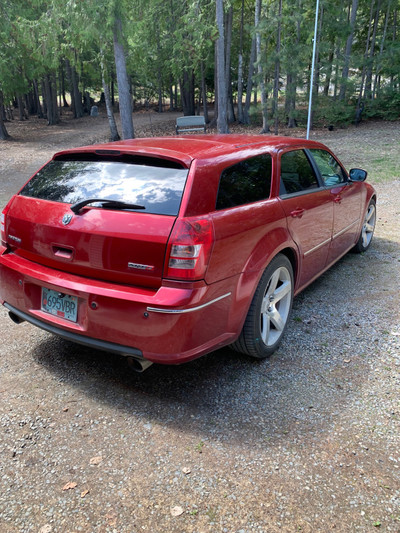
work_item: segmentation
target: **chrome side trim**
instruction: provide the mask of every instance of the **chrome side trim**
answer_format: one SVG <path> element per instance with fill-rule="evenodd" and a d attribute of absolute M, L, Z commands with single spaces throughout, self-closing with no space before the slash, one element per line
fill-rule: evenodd
<path fill-rule="evenodd" d="M 200 310 L 221 300 L 230 296 L 231 292 L 223 295 L 202 305 L 187 309 L 170 309 L 150 307 L 147 307 L 147 311 L 150 312 L 169 314 L 184 314 L 194 312 Z"/>
<path fill-rule="evenodd" d="M 341 235 L 347 231 L 356 224 L 360 223 L 358 222 L 360 221 L 356 220 L 348 226 L 340 231 L 341 232 L 336 233 L 332 238 L 332 240 L 333 240 Z"/>
<path fill-rule="evenodd" d="M 304 257 L 305 257 L 310 254 L 317 250 L 323 246 L 331 242 L 331 238 L 330 238 L 319 244 L 313 248 L 304 253 Z"/>

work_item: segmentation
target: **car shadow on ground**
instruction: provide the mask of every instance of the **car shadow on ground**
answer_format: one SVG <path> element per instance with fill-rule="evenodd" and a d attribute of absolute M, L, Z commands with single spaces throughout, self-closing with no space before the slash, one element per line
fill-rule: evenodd
<path fill-rule="evenodd" d="M 204 440 L 210 439 L 239 445 L 264 446 L 290 433 L 290 439 L 317 438 L 340 418 L 368 377 L 370 370 L 370 360 L 379 356 L 382 340 L 380 334 L 383 318 L 385 330 L 397 321 L 391 309 L 381 310 L 381 317 L 371 312 L 371 304 L 390 278 L 394 255 L 399 256 L 399 246 L 391 241 L 376 238 L 373 248 L 364 255 L 348 254 L 295 299 L 293 311 L 285 338 L 279 350 L 267 361 L 256 361 L 225 348 L 212 353 L 190 363 L 178 366 L 153 365 L 142 374 L 133 373 L 122 358 L 74 344 L 50 335 L 33 348 L 33 356 L 37 362 L 44 366 L 62 382 L 68 383 L 82 397 L 87 397 L 102 405 L 127 417 L 138 417 L 144 421 L 195 434 L 197 438 Z M 359 352 L 359 337 L 366 335 L 371 336 L 368 352 Z"/>

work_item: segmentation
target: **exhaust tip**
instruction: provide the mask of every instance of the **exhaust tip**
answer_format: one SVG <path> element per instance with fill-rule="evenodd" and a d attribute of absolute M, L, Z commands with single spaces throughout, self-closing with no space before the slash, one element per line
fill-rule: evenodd
<path fill-rule="evenodd" d="M 20 324 L 25 321 L 24 319 L 20 317 L 16 314 L 12 312 L 9 312 L 9 316 L 12 321 L 16 324 Z"/>
<path fill-rule="evenodd" d="M 133 357 L 129 356 L 127 357 L 126 358 L 127 362 L 130 369 L 136 372 L 141 373 L 143 372 L 153 364 L 151 361 L 144 359 L 137 359 Z"/>

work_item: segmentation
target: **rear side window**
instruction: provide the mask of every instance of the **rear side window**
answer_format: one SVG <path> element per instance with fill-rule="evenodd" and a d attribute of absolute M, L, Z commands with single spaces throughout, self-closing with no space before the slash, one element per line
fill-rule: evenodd
<path fill-rule="evenodd" d="M 224 170 L 221 175 L 216 206 L 217 210 L 241 205 L 262 200 L 269 198 L 270 194 L 272 167 L 272 160 L 270 154 L 264 154 L 240 162 Z"/>
<path fill-rule="evenodd" d="M 120 161 L 98 160 L 89 161 L 79 160 L 55 160 L 50 162 L 33 177 L 21 191 L 21 195 L 58 202 L 73 204 L 79 201 L 91 198 L 114 200 L 143 205 L 146 213 L 172 215 L 177 215 L 179 208 L 187 176 L 188 170 L 184 168 L 171 168 L 167 161 L 165 167 L 161 166 L 158 160 L 157 165 L 139 164 Z"/>
<path fill-rule="evenodd" d="M 296 193 L 309 190 L 314 188 L 318 188 L 319 185 L 315 174 L 306 155 L 303 150 L 295 150 L 283 154 L 281 158 L 281 170 L 280 191 L 280 195 Z"/>

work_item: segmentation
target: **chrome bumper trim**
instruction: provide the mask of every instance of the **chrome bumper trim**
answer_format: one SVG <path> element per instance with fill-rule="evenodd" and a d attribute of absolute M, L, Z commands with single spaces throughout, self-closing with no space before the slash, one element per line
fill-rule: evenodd
<path fill-rule="evenodd" d="M 221 300 L 230 296 L 231 292 L 223 295 L 202 305 L 187 309 L 169 309 L 163 308 L 147 307 L 147 311 L 150 312 L 169 314 L 184 314 L 194 312 L 200 310 Z"/>

